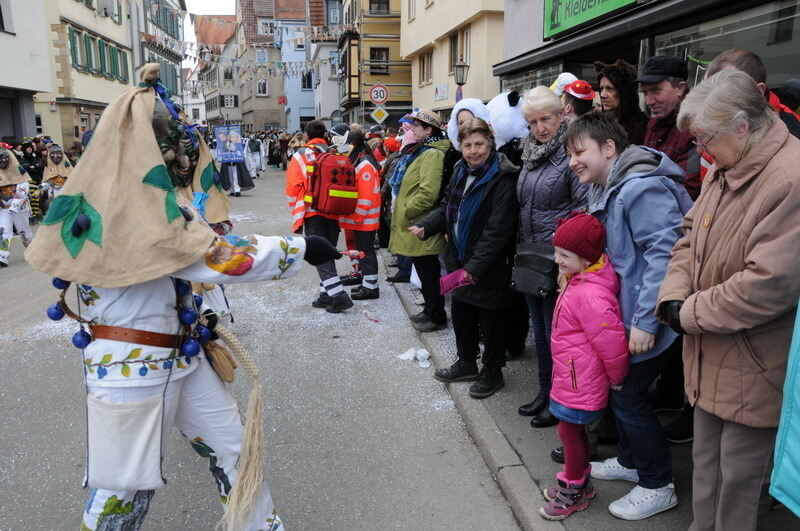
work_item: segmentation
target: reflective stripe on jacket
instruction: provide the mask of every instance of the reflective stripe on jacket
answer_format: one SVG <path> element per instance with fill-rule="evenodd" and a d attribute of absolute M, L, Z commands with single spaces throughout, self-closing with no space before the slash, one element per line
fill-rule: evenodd
<path fill-rule="evenodd" d="M 354 214 L 339 217 L 340 228 L 361 231 L 372 231 L 378 229 L 380 217 L 381 203 L 379 169 L 371 161 L 369 157 L 361 156 L 355 166 L 355 170 L 357 182 L 358 199 Z"/>

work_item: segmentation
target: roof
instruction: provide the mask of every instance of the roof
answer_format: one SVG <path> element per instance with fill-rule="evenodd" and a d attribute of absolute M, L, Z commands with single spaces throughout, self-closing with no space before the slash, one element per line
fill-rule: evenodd
<path fill-rule="evenodd" d="M 272 18 L 274 9 L 274 0 L 251 0 L 254 13 L 255 16 Z"/>
<path fill-rule="evenodd" d="M 305 20 L 305 0 L 274 0 L 275 10 L 275 20 L 294 19 L 300 19 Z"/>
<path fill-rule="evenodd" d="M 214 15 L 208 16 L 196 15 L 194 21 L 195 31 L 197 42 L 203 44 L 224 44 L 234 36 L 237 28 L 235 15 Z"/>

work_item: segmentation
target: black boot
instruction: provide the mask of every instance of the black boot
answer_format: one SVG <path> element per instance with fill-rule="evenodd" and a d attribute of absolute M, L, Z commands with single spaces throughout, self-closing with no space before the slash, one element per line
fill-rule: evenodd
<path fill-rule="evenodd" d="M 474 398 L 486 398 L 492 395 L 504 386 L 504 381 L 501 368 L 497 367 L 493 368 L 484 367 L 477 380 L 470 388 L 469 393 Z"/>
<path fill-rule="evenodd" d="M 439 369 L 434 372 L 434 378 L 445 383 L 474 380 L 478 378 L 478 372 L 477 363 L 474 361 L 469 361 L 458 359 L 448 368 Z"/>
<path fill-rule="evenodd" d="M 351 290 L 351 300 L 362 300 L 379 299 L 379 288 L 371 289 L 365 288 L 363 285 L 358 287 Z"/>
<path fill-rule="evenodd" d="M 518 412 L 521 416 L 533 416 L 539 414 L 548 404 L 548 396 L 545 394 L 540 394 L 530 403 L 526 404 L 519 407 Z"/>
<path fill-rule="evenodd" d="M 361 285 L 363 277 L 361 273 L 348 273 L 350 274 L 342 275 L 339 277 L 343 286 L 354 286 Z"/>
<path fill-rule="evenodd" d="M 312 302 L 312 307 L 317 308 L 325 308 L 333 302 L 332 298 L 326 293 L 320 293 L 318 298 Z"/>
<path fill-rule="evenodd" d="M 549 397 L 546 402 L 546 406 L 535 416 L 531 420 L 531 426 L 535 428 L 542 428 L 554 426 L 558 423 L 558 419 L 554 417 L 550 411 L 549 406 Z"/>
<path fill-rule="evenodd" d="M 340 313 L 345 310 L 350 308 L 354 305 L 347 293 L 343 292 L 333 297 L 330 304 L 326 308 L 327 313 Z"/>

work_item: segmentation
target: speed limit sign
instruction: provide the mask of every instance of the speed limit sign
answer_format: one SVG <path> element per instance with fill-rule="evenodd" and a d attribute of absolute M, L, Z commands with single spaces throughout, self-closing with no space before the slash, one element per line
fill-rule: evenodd
<path fill-rule="evenodd" d="M 369 90 L 369 98 L 371 102 L 375 105 L 381 105 L 387 102 L 389 98 L 389 88 L 382 84 L 374 84 Z"/>

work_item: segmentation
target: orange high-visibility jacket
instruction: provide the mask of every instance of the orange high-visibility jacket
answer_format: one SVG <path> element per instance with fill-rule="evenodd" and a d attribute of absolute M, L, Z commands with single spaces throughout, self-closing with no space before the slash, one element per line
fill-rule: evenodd
<path fill-rule="evenodd" d="M 380 218 L 381 202 L 379 168 L 375 164 L 371 157 L 362 154 L 354 164 L 357 182 L 358 199 L 354 214 L 339 217 L 340 228 L 361 231 L 372 231 L 378 229 Z"/>
<path fill-rule="evenodd" d="M 324 214 L 312 208 L 306 201 L 311 199 L 306 197 L 310 189 L 309 179 L 314 170 L 315 159 L 318 154 L 327 150 L 328 146 L 324 139 L 316 138 L 308 142 L 305 147 L 298 149 L 291 158 L 286 174 L 286 185 L 285 190 L 292 217 L 292 231 L 299 232 L 303 225 L 303 220 L 316 215 L 320 215 L 329 219 L 338 219 L 339 216 Z"/>

